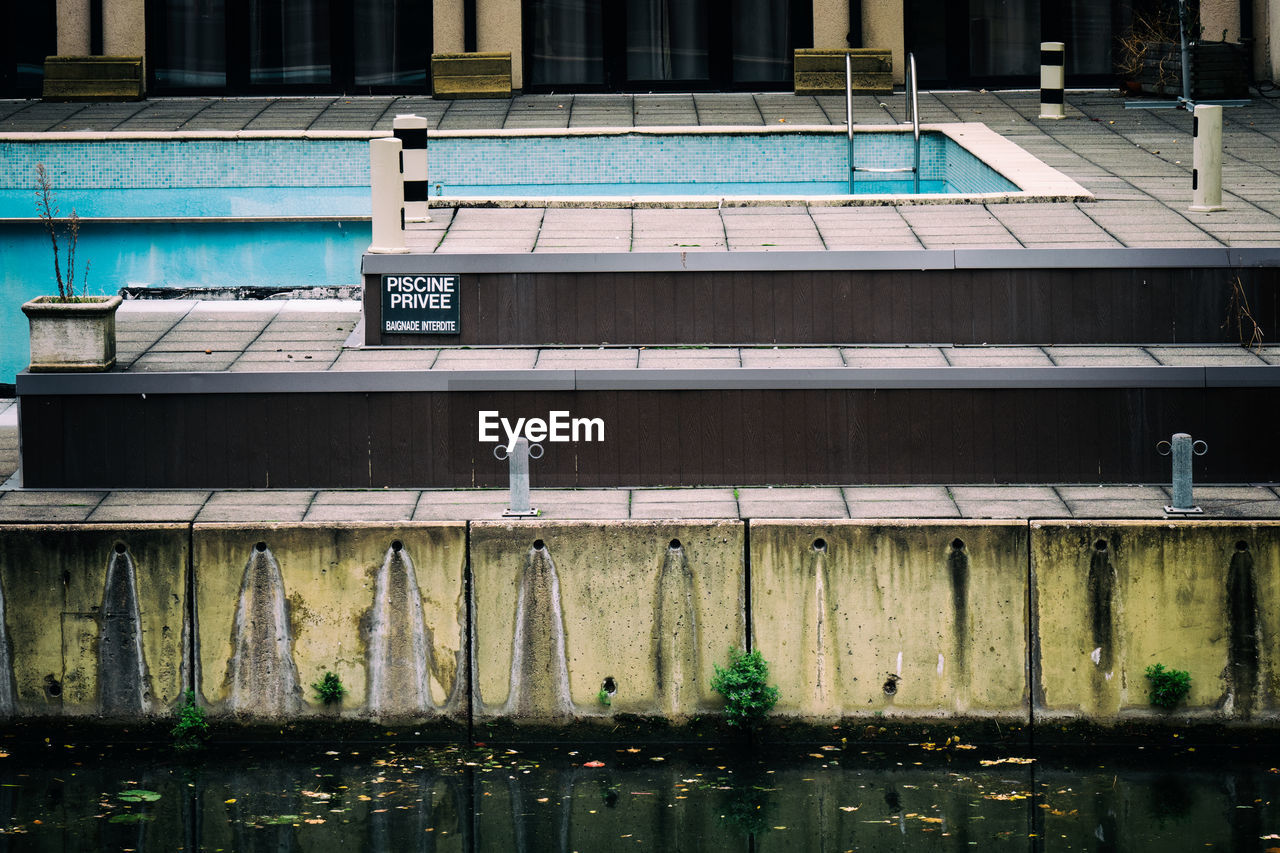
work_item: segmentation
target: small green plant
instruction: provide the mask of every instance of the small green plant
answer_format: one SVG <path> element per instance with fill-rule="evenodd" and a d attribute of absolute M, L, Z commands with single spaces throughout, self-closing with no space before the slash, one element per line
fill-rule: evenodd
<path fill-rule="evenodd" d="M 347 692 L 338 675 L 330 671 L 325 671 L 320 681 L 311 685 L 317 696 L 327 706 L 342 702 L 343 697 Z"/>
<path fill-rule="evenodd" d="M 714 675 L 711 681 L 712 689 L 722 694 L 726 699 L 725 714 L 729 725 L 752 729 L 761 724 L 778 700 L 778 689 L 768 685 L 768 665 L 758 649 L 748 653 L 732 647 L 729 652 L 730 663 L 726 669 L 714 664 Z"/>
<path fill-rule="evenodd" d="M 611 706 L 612 697 L 606 689 L 601 688 L 597 696 L 598 702 L 605 707 Z"/>
<path fill-rule="evenodd" d="M 1145 674 L 1150 683 L 1149 700 L 1151 704 L 1167 709 L 1172 709 L 1189 694 L 1191 678 L 1188 672 L 1174 669 L 1166 670 L 1162 664 L 1156 663 L 1146 669 Z"/>
<path fill-rule="evenodd" d="M 171 731 L 175 747 L 182 750 L 200 748 L 209 736 L 209 727 L 204 710 L 196 701 L 195 692 L 190 690 L 185 693 L 184 702 L 178 709 L 176 722 Z"/>

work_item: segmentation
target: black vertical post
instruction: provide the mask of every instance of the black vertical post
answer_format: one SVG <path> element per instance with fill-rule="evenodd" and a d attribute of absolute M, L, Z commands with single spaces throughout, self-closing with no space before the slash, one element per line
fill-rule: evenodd
<path fill-rule="evenodd" d="M 463 0 L 463 20 L 464 52 L 477 52 L 478 39 L 477 35 L 478 25 L 476 0 Z"/>
<path fill-rule="evenodd" d="M 100 57 L 104 53 L 103 42 L 103 0 L 89 0 L 89 23 L 90 27 L 89 40 L 89 54 Z"/>
<path fill-rule="evenodd" d="M 848 48 L 859 48 L 863 46 L 862 11 L 862 0 L 849 0 L 848 25 L 847 44 Z"/>

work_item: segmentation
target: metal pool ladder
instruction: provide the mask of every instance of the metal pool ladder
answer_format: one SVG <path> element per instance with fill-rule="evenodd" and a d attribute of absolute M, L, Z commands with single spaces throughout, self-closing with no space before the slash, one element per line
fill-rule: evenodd
<path fill-rule="evenodd" d="M 853 195 L 855 191 L 855 174 L 859 172 L 880 173 L 896 173 L 911 172 L 913 176 L 913 194 L 920 194 L 920 131 L 918 111 L 918 97 L 916 67 L 913 52 L 907 55 L 906 91 L 908 112 L 913 133 L 913 165 L 903 167 L 861 167 L 856 165 L 853 120 L 852 63 L 850 54 L 846 54 L 846 120 L 849 173 L 849 194 Z"/>

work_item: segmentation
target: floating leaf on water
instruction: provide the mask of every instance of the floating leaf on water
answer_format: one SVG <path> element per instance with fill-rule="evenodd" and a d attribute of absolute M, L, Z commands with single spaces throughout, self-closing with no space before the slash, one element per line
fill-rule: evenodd
<path fill-rule="evenodd" d="M 254 822 L 266 825 L 283 825 L 296 823 L 302 819 L 299 815 L 287 814 L 288 815 L 262 816 L 256 818 Z"/>
<path fill-rule="evenodd" d="M 108 819 L 108 823 L 119 824 L 134 824 L 153 820 L 155 816 L 141 813 L 129 813 L 115 815 Z"/>
<path fill-rule="evenodd" d="M 162 796 L 157 792 L 140 789 L 133 789 L 119 792 L 117 798 L 126 802 L 153 802 L 159 800 Z"/>
<path fill-rule="evenodd" d="M 233 804 L 237 802 L 237 798 L 229 798 L 224 801 L 225 804 Z"/>
<path fill-rule="evenodd" d="M 1035 763 L 1035 758 L 1007 757 L 1005 758 L 986 760 L 980 760 L 980 764 L 984 766 L 993 766 L 1005 764 L 1024 765 Z"/>
<path fill-rule="evenodd" d="M 840 810 L 847 812 L 852 812 L 856 811 L 861 807 L 857 806 L 839 806 Z"/>
<path fill-rule="evenodd" d="M 604 767 L 606 763 L 596 760 L 584 762 L 584 767 L 597 768 Z"/>

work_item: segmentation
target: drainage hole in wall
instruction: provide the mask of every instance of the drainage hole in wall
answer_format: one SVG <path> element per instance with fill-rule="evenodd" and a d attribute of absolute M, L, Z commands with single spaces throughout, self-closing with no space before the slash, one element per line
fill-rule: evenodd
<path fill-rule="evenodd" d="M 533 543 L 533 549 L 539 551 L 544 550 L 545 544 L 542 539 L 536 539 Z"/>
<path fill-rule="evenodd" d="M 957 538 L 952 540 L 951 547 L 952 549 L 958 551 L 964 549 L 965 545 L 964 540 Z"/>
<path fill-rule="evenodd" d="M 883 692 L 888 696 L 896 695 L 897 690 L 897 684 L 898 678 L 895 676 L 891 676 L 883 683 Z"/>
<path fill-rule="evenodd" d="M 263 541 L 258 541 L 254 547 L 257 552 L 262 553 L 267 550 L 267 544 Z"/>
<path fill-rule="evenodd" d="M 823 538 L 816 538 L 812 543 L 813 550 L 820 552 L 825 552 L 827 548 L 827 541 Z"/>
<path fill-rule="evenodd" d="M 1109 546 L 1107 541 L 1104 539 L 1100 539 L 1095 542 L 1094 547 L 1096 551 L 1102 552 L 1107 550 Z"/>
<path fill-rule="evenodd" d="M 392 551 L 398 553 L 402 551 L 403 547 L 402 541 L 397 539 L 392 541 L 391 546 Z"/>
<path fill-rule="evenodd" d="M 127 545 L 122 542 L 117 542 L 114 547 L 115 552 L 122 555 L 126 553 L 127 549 Z"/>
<path fill-rule="evenodd" d="M 1244 552 L 1249 550 L 1249 545 L 1245 540 L 1236 541 L 1235 548 L 1238 552 Z"/>
<path fill-rule="evenodd" d="M 669 543 L 669 549 L 674 550 L 681 549 L 682 545 L 679 539 L 673 538 Z"/>
<path fill-rule="evenodd" d="M 602 685 L 602 689 L 611 695 L 616 693 L 616 680 L 611 676 L 604 678 Z"/>
<path fill-rule="evenodd" d="M 62 691 L 62 686 L 58 680 L 51 674 L 46 676 L 45 681 L 45 693 L 51 698 L 56 698 L 60 696 Z"/>

